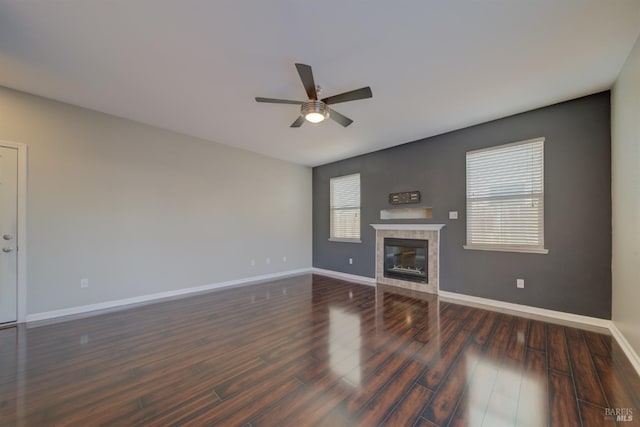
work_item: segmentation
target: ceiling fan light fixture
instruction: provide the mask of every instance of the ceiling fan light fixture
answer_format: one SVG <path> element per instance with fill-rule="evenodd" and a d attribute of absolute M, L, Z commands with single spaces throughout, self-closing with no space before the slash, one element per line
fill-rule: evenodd
<path fill-rule="evenodd" d="M 303 103 L 301 107 L 301 113 L 308 122 L 315 123 L 319 123 L 323 121 L 329 117 L 330 113 L 329 108 L 324 102 L 316 100 L 312 100 Z"/>

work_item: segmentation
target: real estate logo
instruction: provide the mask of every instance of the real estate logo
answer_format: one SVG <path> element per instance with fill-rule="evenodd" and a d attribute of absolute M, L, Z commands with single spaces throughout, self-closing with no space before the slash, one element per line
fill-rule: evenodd
<path fill-rule="evenodd" d="M 633 421 L 633 408 L 605 408 L 605 420 L 614 420 L 617 422 L 629 422 Z"/>

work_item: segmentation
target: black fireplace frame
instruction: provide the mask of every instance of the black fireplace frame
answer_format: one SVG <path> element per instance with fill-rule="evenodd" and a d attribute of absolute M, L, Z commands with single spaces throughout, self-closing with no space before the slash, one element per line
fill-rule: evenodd
<path fill-rule="evenodd" d="M 410 239 L 388 238 L 383 238 L 383 276 L 392 279 L 409 281 L 428 284 L 428 279 L 429 273 L 428 269 L 429 251 L 429 241 L 425 239 Z M 394 271 L 389 269 L 389 255 L 387 249 L 388 246 L 399 246 L 409 248 L 424 249 L 425 256 L 424 263 L 424 275 L 407 274 Z"/>

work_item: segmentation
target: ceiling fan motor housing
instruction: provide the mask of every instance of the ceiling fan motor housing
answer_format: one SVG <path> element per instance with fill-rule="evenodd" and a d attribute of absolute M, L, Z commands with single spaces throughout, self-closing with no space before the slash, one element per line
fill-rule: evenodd
<path fill-rule="evenodd" d="M 306 102 L 302 103 L 301 108 L 301 113 L 308 121 L 316 123 L 322 121 L 326 119 L 330 116 L 330 110 L 328 106 L 323 102 L 318 100 L 311 100 Z"/>

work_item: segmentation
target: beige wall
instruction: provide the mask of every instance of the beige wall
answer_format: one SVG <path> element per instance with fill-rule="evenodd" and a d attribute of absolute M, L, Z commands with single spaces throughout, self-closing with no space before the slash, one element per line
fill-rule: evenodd
<path fill-rule="evenodd" d="M 121 299 L 303 268 L 311 267 L 311 169 L 248 152 L 0 87 L 0 139 L 28 144 L 28 203 L 27 232 L 28 242 L 27 313 L 31 314 Z M 80 278 L 89 278 L 89 289 L 80 289 Z M 255 259 L 256 267 L 250 267 L 250 259 Z"/>
<path fill-rule="evenodd" d="M 612 264 L 613 276 L 613 320 L 638 354 L 640 354 L 640 39 L 638 39 L 612 91 L 612 151 L 613 257 Z"/>

